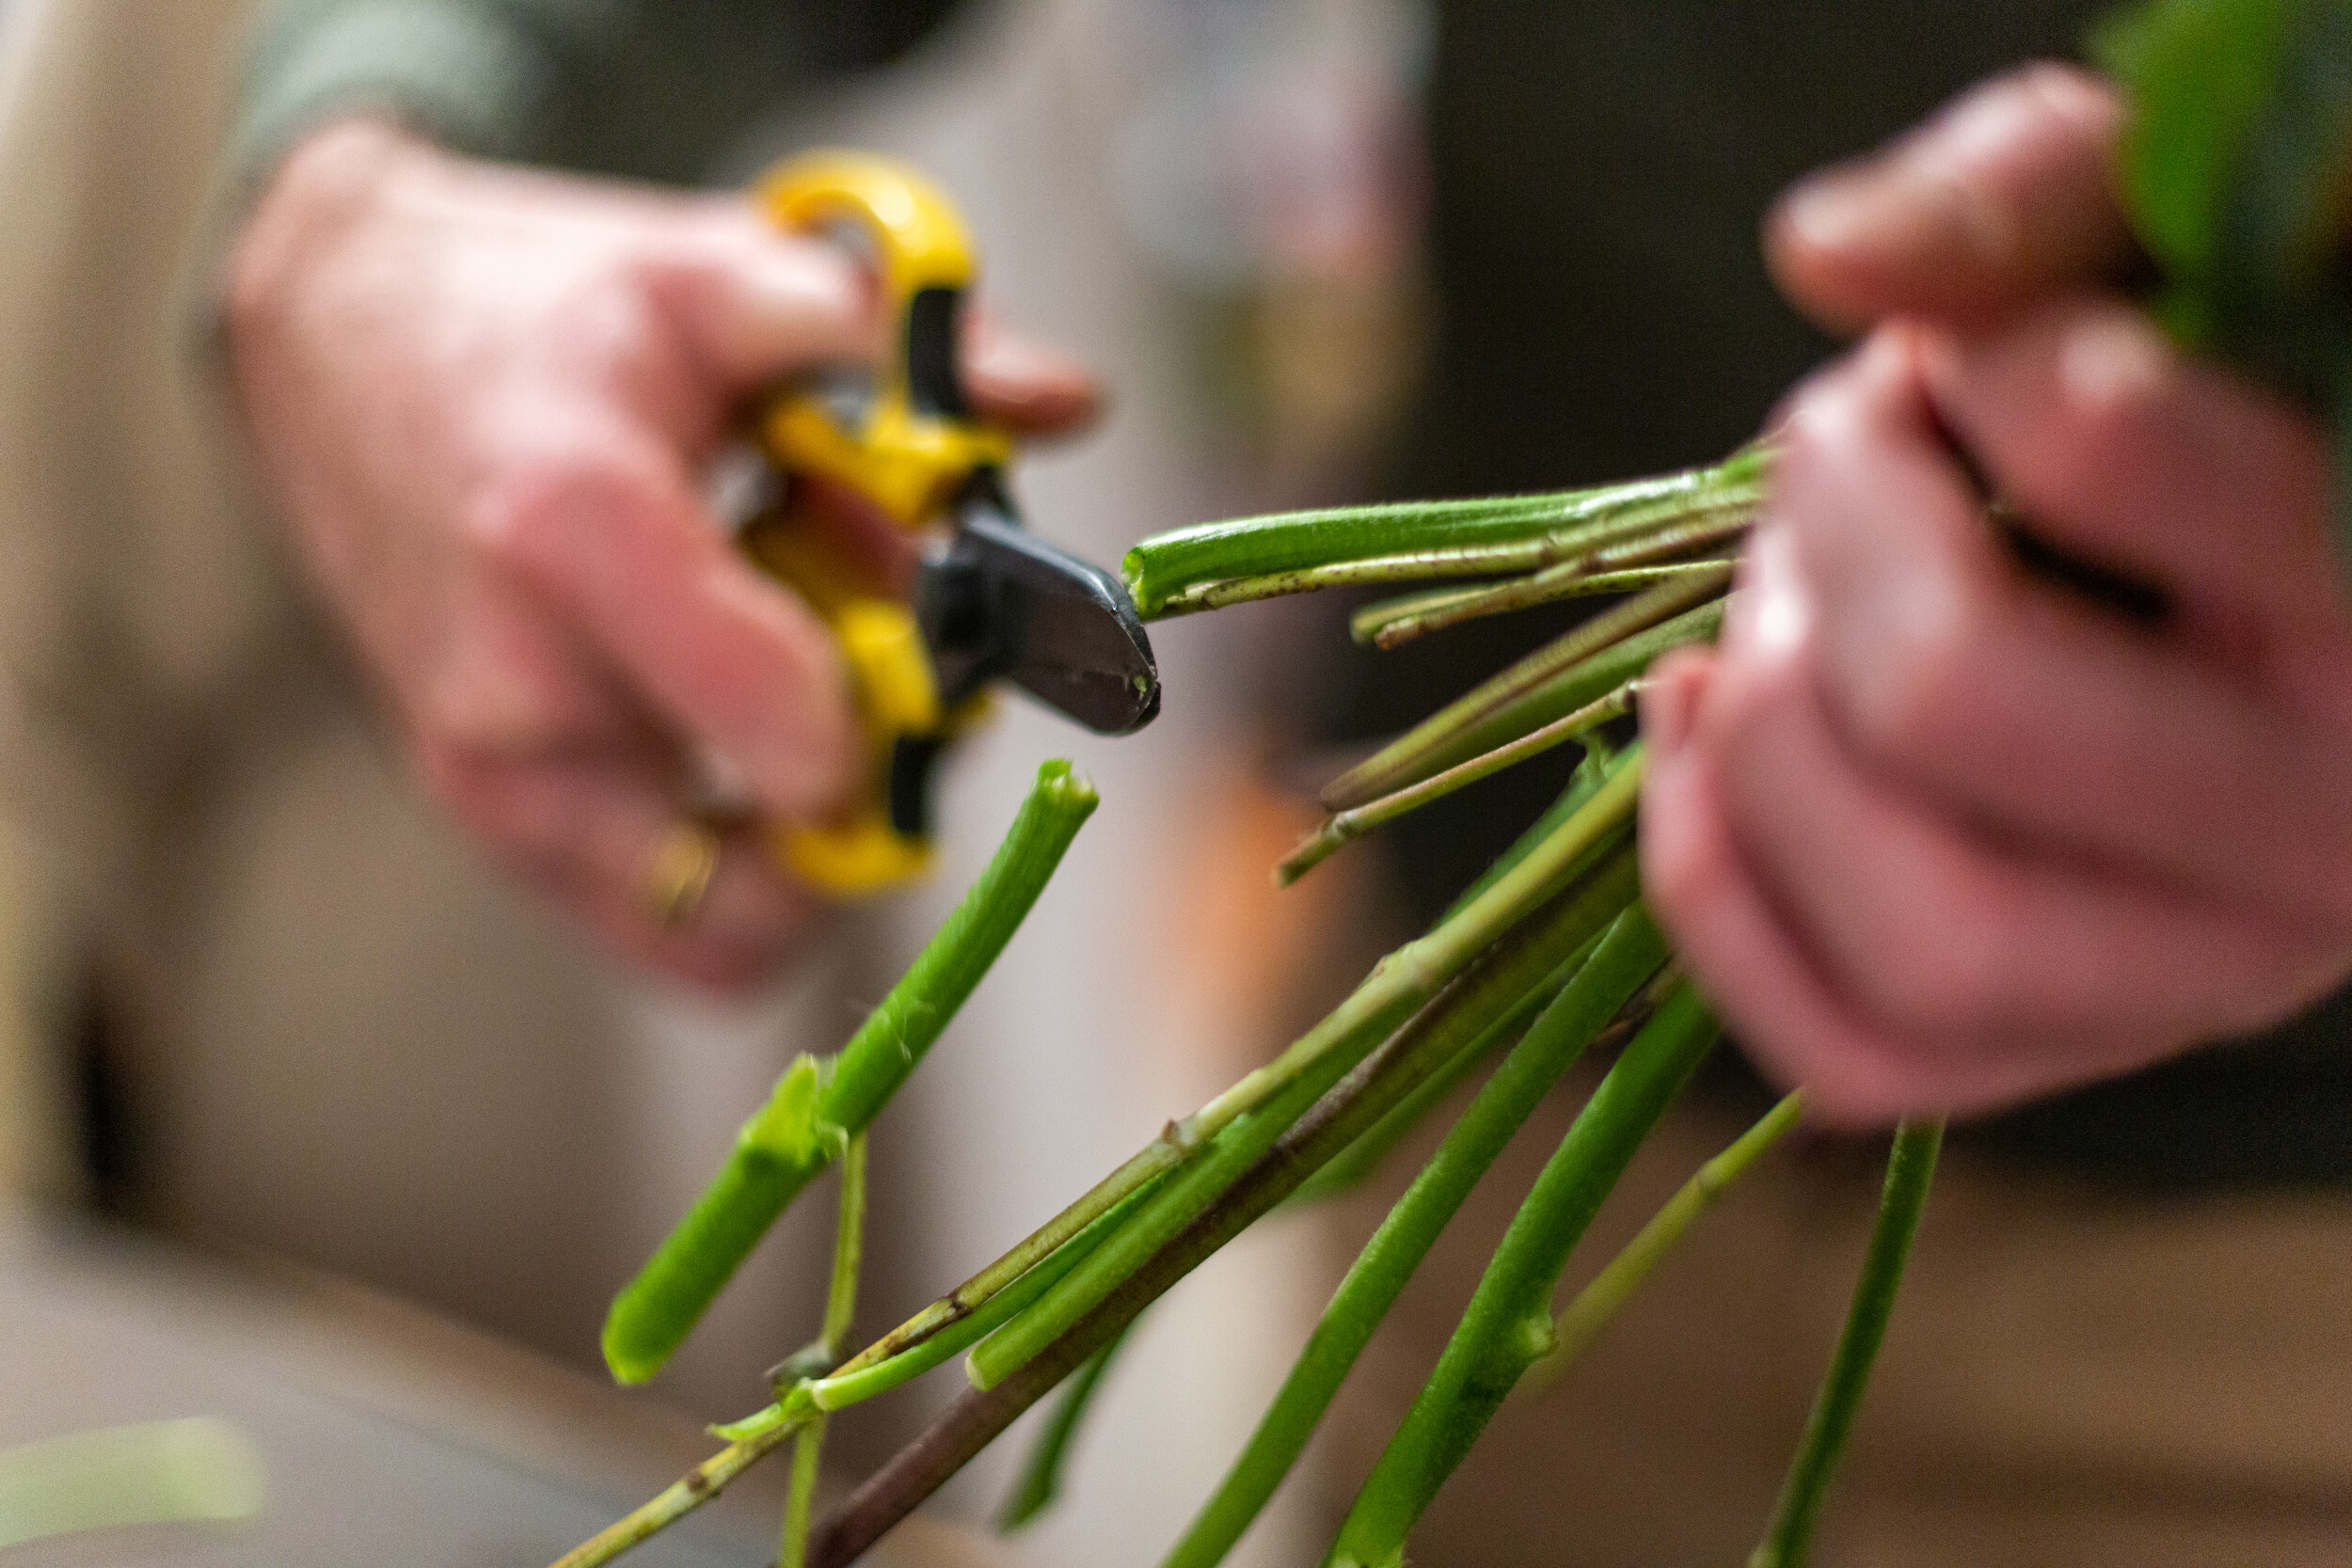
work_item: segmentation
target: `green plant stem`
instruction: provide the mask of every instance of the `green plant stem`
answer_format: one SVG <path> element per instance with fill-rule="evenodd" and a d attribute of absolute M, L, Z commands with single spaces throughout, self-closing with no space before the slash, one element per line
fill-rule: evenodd
<path fill-rule="evenodd" d="M 1943 1119 L 1903 1121 L 1895 1133 L 1877 1214 L 1849 1312 L 1763 1541 L 1749 1557 L 1749 1568 L 1803 1568 L 1826 1493 L 1851 1428 L 1892 1310 L 1931 1184 L 1944 1132 Z"/>
<path fill-rule="evenodd" d="M 1324 1167 L 1295 1196 L 1295 1202 L 1312 1203 L 1349 1188 L 1368 1175 L 1392 1147 L 1459 1083 L 1501 1046 L 1515 1041 L 1518 1033 L 1575 974 L 1598 940 L 1597 934 L 1536 986 L 1531 989 L 1500 1019 L 1430 1077 L 1364 1136 Z M 1599 736 L 1585 737 L 1586 753 L 1561 794 L 1448 908 L 1449 916 L 1470 904 L 1577 812 L 1627 759 L 1626 752 L 1610 748 Z"/>
<path fill-rule="evenodd" d="M 844 1568 L 1148 1305 L 1294 1192 L 1318 1169 L 1376 1125 L 1504 1008 L 1581 942 L 1591 889 L 1580 889 L 1544 915 L 1509 934 L 1453 988 L 1419 1013 L 1282 1135 L 1266 1155 L 1066 1334 L 992 1389 L 966 1388 L 948 1410 L 818 1527 L 812 1568 Z M 1631 901 L 1629 890 L 1609 917 Z"/>
<path fill-rule="evenodd" d="M 1494 1053 L 1507 1045 L 1515 1046 L 1529 1023 L 1547 1007 L 1591 956 L 1597 939 L 1581 948 L 1460 1053 L 1436 1071 L 1387 1117 L 1303 1185 L 1292 1201 L 1301 1205 L 1323 1201 L 1353 1188 L 1370 1175 L 1400 1141 Z"/>
<path fill-rule="evenodd" d="M 732 1442 L 644 1504 L 557 1560 L 551 1568 L 600 1568 L 722 1494 L 725 1487 L 797 1431 L 793 1426 L 780 1425 L 755 1437 Z"/>
<path fill-rule="evenodd" d="M 1651 659 L 1670 646 L 1712 638 L 1721 625 L 1722 599 L 1687 608 L 1696 596 L 1687 579 L 1661 584 L 1604 612 L 1537 650 L 1432 715 L 1356 768 L 1328 783 L 1321 793 L 1321 804 L 1333 813 L 1361 806 L 1502 745 L 1571 712 L 1645 672 Z"/>
<path fill-rule="evenodd" d="M 1152 1142 L 1012 1249 L 914 1316 L 841 1370 L 845 1376 L 896 1356 L 964 1320 L 1109 1211 L 1159 1180 L 1321 1052 L 1332 1049 L 1342 1019 L 1403 955 L 1394 955 L 1345 1005 L 1268 1067 L 1256 1070 L 1187 1117 L 1169 1122 Z M 1559 801 L 1458 899 L 1445 919 L 1457 918 L 1581 811 L 1635 752 L 1594 752 Z M 1638 784 L 1603 809 L 1621 821 L 1638 792 Z"/>
<path fill-rule="evenodd" d="M 1288 886 L 1349 843 L 1386 823 L 1480 780 L 1582 736 L 1630 712 L 1639 683 L 1630 680 L 1566 716 L 1527 735 L 1400 790 L 1327 816 L 1275 870 L 1279 885 Z"/>
<path fill-rule="evenodd" d="M 866 1133 L 862 1131 L 849 1137 L 842 1158 L 834 1256 L 826 1306 L 815 1351 L 827 1368 L 838 1362 L 845 1351 L 853 1323 L 862 1257 L 866 1207 Z M 778 1568 L 805 1568 L 807 1543 L 826 1423 L 821 1417 L 807 1421 L 798 1432 L 779 1540 Z"/>
<path fill-rule="evenodd" d="M 1726 1148 L 1707 1162 L 1569 1303 L 1553 1321 L 1553 1349 L 1527 1373 L 1529 1386 L 1554 1381 L 1571 1365 L 1696 1222 L 1760 1156 L 1798 1123 L 1803 1112 L 1802 1090 L 1788 1094 Z"/>
<path fill-rule="evenodd" d="M 800 1427 L 796 1433 L 779 1546 L 778 1568 L 806 1568 L 808 1544 L 826 1421 L 820 1417 Z"/>
<path fill-rule="evenodd" d="M 1396 1204 L 1346 1275 L 1279 1394 L 1223 1482 L 1165 1560 L 1163 1568 L 1209 1568 L 1222 1560 L 1286 1476 L 1359 1354 L 1443 1228 L 1513 1134 L 1592 1039 L 1668 958 L 1664 940 L 1639 904 L 1618 916 L 1587 963 L 1534 1023 L 1446 1137 L 1437 1154 Z"/>
<path fill-rule="evenodd" d="M 1745 489 L 1700 499 L 1679 498 L 1635 506 L 1589 522 L 1511 542 L 1453 545 L 1340 561 L 1302 569 L 1200 582 L 1168 598 L 1155 614 L 1164 618 L 1327 590 L 1469 578 L 1543 578 L 1546 598 L 1583 592 L 1573 585 L 1588 576 L 1637 568 L 1684 555 L 1708 542 L 1731 538 L 1744 531 L 1760 500 L 1760 492 Z M 1465 593 L 1496 592 L 1496 585 L 1487 584 Z"/>
<path fill-rule="evenodd" d="M 1156 613 L 1161 619 L 1321 591 L 1453 578 L 1542 576 L 1554 584 L 1571 583 L 1593 572 L 1614 569 L 1604 563 L 1604 551 L 1636 547 L 1640 553 L 1625 558 L 1628 565 L 1685 553 L 1693 546 L 1678 543 L 1661 550 L 1645 547 L 1694 516 L 1714 517 L 1728 513 L 1744 522 L 1756 505 L 1753 495 L 1727 501 L 1652 503 L 1590 522 L 1508 543 L 1455 545 L 1337 562 L 1305 569 L 1201 582 L 1169 598 Z"/>
<path fill-rule="evenodd" d="M 1127 552 L 1122 572 L 1139 613 L 1148 619 L 1174 610 L 1170 601 L 1189 591 L 1239 578 L 1270 578 L 1376 558 L 1459 552 L 1481 546 L 1514 546 L 1551 536 L 1571 535 L 1570 548 L 1589 547 L 1590 534 L 1570 531 L 1634 518 L 1636 527 L 1757 485 L 1764 459 L 1752 448 L 1719 465 L 1622 484 L 1541 495 L 1343 507 L 1211 523 L 1155 536 Z"/>
<path fill-rule="evenodd" d="M 841 1188 L 834 1259 L 821 1331 L 822 1343 L 835 1360 L 844 1354 L 853 1325 L 862 1262 L 866 1210 L 866 1134 L 863 1128 L 850 1137 L 842 1161 Z"/>
<path fill-rule="evenodd" d="M 1018 1281 L 1025 1291 L 1040 1283 L 1034 1273 L 1046 1259 L 1058 1259 L 1063 1273 L 1082 1255 L 1065 1252 L 1072 1239 L 1154 1183 L 1225 1122 L 1211 1116 L 1214 1103 L 1183 1121 L 1170 1122 L 1155 1139 L 1081 1197 L 998 1259 L 905 1322 L 836 1371 L 818 1391 L 853 1386 L 853 1379 L 895 1359 L 969 1321 Z M 1593 745 L 1561 797 L 1448 910 L 1449 919 L 1473 902 L 1586 804 L 1629 755 Z M 937 1362 L 926 1360 L 882 1386 L 891 1386 Z M 958 1329 L 955 1349 L 960 1350 L 980 1336 Z M 1227 1110 L 1234 1109 L 1231 1093 L 1217 1098 Z M 1003 1317 L 993 1312 L 985 1327 L 993 1328 Z"/>
<path fill-rule="evenodd" d="M 1011 828 L 985 871 L 908 971 L 839 1053 L 821 1065 L 804 1056 L 786 1072 L 770 1102 L 745 1123 L 728 1161 L 710 1185 L 612 1306 L 602 1337 L 605 1358 L 617 1380 L 633 1385 L 651 1376 L 684 1339 L 711 1300 L 786 1207 L 888 1102 L 1017 929 L 1098 800 L 1093 788 L 1064 760 L 1044 763 Z"/>
<path fill-rule="evenodd" d="M 1634 1151 L 1717 1037 L 1718 1026 L 1694 990 L 1678 985 L 1613 1066 L 1543 1169 L 1502 1239 L 1432 1375 L 1356 1499 L 1327 1560 L 1350 1568 L 1385 1568 L 1401 1560 L 1407 1534 L 1522 1372 L 1550 1347 L 1550 1293 L 1571 1252 Z"/>
<path fill-rule="evenodd" d="M 1575 815 L 1629 759 L 1634 750 L 1613 747 L 1605 736 L 1597 733 L 1583 738 L 1584 753 L 1562 792 L 1537 819 L 1527 826 L 1502 853 L 1451 902 L 1441 919 L 1451 918 L 1485 894 L 1494 882 L 1523 861 L 1563 823 Z"/>
<path fill-rule="evenodd" d="M 714 1434 L 732 1442 L 746 1440 L 779 1429 L 792 1430 L 822 1415 L 831 1414 L 886 1393 L 958 1354 L 1033 1301 L 1088 1254 L 1141 1200 L 1138 1193 L 968 1314 L 906 1349 L 880 1356 L 873 1346 L 833 1372 L 796 1383 L 766 1408 L 736 1422 L 711 1428 Z"/>
<path fill-rule="evenodd" d="M 1048 1510 L 1057 1499 L 1074 1438 L 1114 1357 L 1135 1327 L 1132 1319 L 1113 1338 L 1096 1351 L 1065 1384 L 1060 1398 L 1040 1432 L 1020 1477 L 994 1518 L 998 1532 L 1008 1534 L 1025 1527 Z"/>
<path fill-rule="evenodd" d="M 1359 644 L 1392 648 L 1431 628 L 1424 626 L 1385 641 L 1382 635 L 1391 626 L 1417 620 L 1426 613 L 1444 611 L 1457 603 L 1476 600 L 1507 584 L 1483 582 L 1466 586 L 1446 586 L 1406 594 L 1362 606 L 1350 618 L 1350 639 Z M 1563 579 L 1551 599 L 1618 594 L 1645 590 L 1659 583 L 1726 562 L 1712 557 L 1691 561 L 1602 572 L 1590 571 Z"/>
<path fill-rule="evenodd" d="M 1632 901 L 1638 878 L 1629 848 L 1618 848 L 1549 908 L 1478 952 L 1468 972 L 1358 1068 L 1243 1178 L 1060 1340 L 992 1391 L 972 1391 L 812 1533 L 811 1560 L 819 1568 L 846 1564 L 1080 1362 L 1132 1315 L 1372 1127 Z M 564 1559 L 557 1568 L 595 1568 L 685 1515 L 784 1441 L 817 1412 L 813 1401 L 806 1411 L 783 1403 L 728 1431 L 728 1447 L 641 1508 Z M 1608 787 L 1605 782 L 1577 802 L 1576 809 L 1516 860 L 1508 853 L 1461 911 L 1467 913 L 1545 853 L 1563 854 L 1561 836 Z M 847 1386 L 867 1370 L 894 1386 L 915 1373 L 900 1351 L 898 1371 L 887 1373 L 869 1350 L 824 1383 Z M 1639 748 L 1619 754 L 1607 783 L 1629 776 L 1634 782 L 1606 816 L 1619 825 L 1638 791 Z M 952 1328 L 974 1335 L 994 1325 L 995 1316 L 968 1312 Z M 927 1366 L 951 1353 L 944 1345 L 917 1345 Z M 1106 1233 L 1126 1216 L 1097 1214 Z M 1590 833 L 1597 845 L 1608 842 L 1608 829 Z M 1004 1306 L 1026 1305 L 1025 1291 Z"/>
<path fill-rule="evenodd" d="M 1597 555 L 1581 555 L 1507 582 L 1430 595 L 1427 602 L 1374 617 L 1367 636 L 1367 616 L 1360 612 L 1347 624 L 1356 640 L 1387 649 L 1400 649 L 1408 642 L 1456 625 L 1565 599 L 1642 588 L 1718 574 L 1729 589 L 1733 561 L 1679 562 L 1672 566 L 1626 566 L 1612 572 Z M 1744 527 L 1754 508 L 1740 508 L 1740 527 Z"/>
<path fill-rule="evenodd" d="M 1637 747 L 1578 812 L 1477 897 L 1425 936 L 1390 955 L 1350 999 L 1273 1064 L 1245 1078 L 1231 1096 L 1263 1073 L 1283 1085 L 1213 1143 L 1203 1155 L 1174 1175 L 1136 1214 L 1036 1303 L 975 1348 L 967 1364 L 976 1386 L 989 1387 L 1060 1335 L 1202 1210 L 1332 1084 L 1512 926 L 1545 901 L 1622 830 L 1637 801 L 1642 768 Z"/>

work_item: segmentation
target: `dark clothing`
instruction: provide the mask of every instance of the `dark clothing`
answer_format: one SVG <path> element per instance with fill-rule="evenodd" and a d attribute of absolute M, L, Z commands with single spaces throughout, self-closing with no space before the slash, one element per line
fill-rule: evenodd
<path fill-rule="evenodd" d="M 1713 459 L 1755 435 L 1785 390 L 1836 346 L 1777 298 L 1761 263 L 1757 223 L 1773 195 L 1806 170 L 1866 150 L 1917 121 L 1974 81 L 2033 57 L 2070 56 L 2110 0 L 1973 0 L 1926 7 L 1812 0 L 1709 4 L 1637 0 L 1518 4 L 1443 4 L 1426 113 L 1435 182 L 1429 246 L 1442 313 L 1435 362 L 1389 482 L 1399 496 L 1517 491 L 1613 480 Z M 2252 1182 L 2352 1182 L 2352 991 L 2252 1045 L 2217 1048 L 1981 1125 L 1971 1137 L 2136 1183 L 2198 1187 Z M 1514 616 L 1458 629 L 1394 653 L 1352 652 L 1341 660 L 1339 701 L 1323 708 L 1338 740 L 1399 731 L 1564 623 Z M 1417 912 L 1433 918 L 1561 785 L 1560 772 L 1528 766 L 1388 828 Z"/>

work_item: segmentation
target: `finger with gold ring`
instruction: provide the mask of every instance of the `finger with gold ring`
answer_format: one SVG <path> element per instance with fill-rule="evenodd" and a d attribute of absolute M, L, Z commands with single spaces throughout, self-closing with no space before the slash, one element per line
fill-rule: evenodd
<path fill-rule="evenodd" d="M 672 825 L 654 845 L 646 863 L 642 887 L 646 910 L 657 924 L 674 928 L 691 920 L 705 902 L 717 870 L 724 839 L 713 823 L 698 818 L 689 818 Z"/>

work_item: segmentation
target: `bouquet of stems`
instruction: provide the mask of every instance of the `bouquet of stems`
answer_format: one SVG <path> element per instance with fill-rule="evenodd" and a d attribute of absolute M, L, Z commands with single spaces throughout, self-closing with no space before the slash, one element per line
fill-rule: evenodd
<path fill-rule="evenodd" d="M 1398 1292 L 1516 1129 L 1586 1053 L 1614 1058 L 1518 1208 L 1429 1377 L 1358 1494 L 1325 1559 L 1334 1568 L 1398 1564 L 1415 1522 L 1522 1377 L 1576 1356 L 1713 1200 L 1802 1117 L 1795 1092 L 1699 1170 L 1565 1307 L 1552 1297 L 1572 1251 L 1635 1150 L 1716 1042 L 1719 1027 L 1643 906 L 1633 844 L 1643 750 L 1626 732 L 1645 669 L 1661 652 L 1717 634 L 1741 540 L 1765 499 L 1773 453 L 1760 443 L 1714 465 L 1655 479 L 1558 493 L 1343 508 L 1206 525 L 1144 541 L 1125 560 L 1127 587 L 1146 619 L 1333 587 L 1396 588 L 1354 616 L 1356 638 L 1386 648 L 1464 622 L 1578 595 L 1610 595 L 1607 607 L 1433 714 L 1322 790 L 1326 819 L 1277 869 L 1286 884 L 1375 828 L 1492 773 L 1573 741 L 1583 756 L 1565 792 L 1425 934 L 1389 954 L 1337 1008 L 1285 1050 L 1163 1132 L 1001 1258 L 852 1354 L 866 1131 L 1039 897 L 1096 800 L 1067 763 L 1047 762 L 994 860 L 898 985 L 837 1054 L 794 1062 L 702 1198 L 612 1307 L 603 1348 L 622 1381 L 650 1377 L 787 1203 L 827 1166 L 840 1166 L 840 1212 L 831 1291 L 818 1338 L 772 1370 L 773 1402 L 717 1433 L 727 1446 L 660 1496 L 562 1560 L 557 1568 L 604 1563 L 691 1511 L 780 1446 L 795 1450 L 779 1559 L 786 1568 L 850 1563 L 1034 1403 L 1065 1390 L 1002 1519 L 1018 1525 L 1050 1503 L 1071 1436 L 1121 1335 L 1161 1293 L 1278 1204 L 1345 1189 L 1477 1073 L 1485 1080 L 1345 1275 L 1257 1431 L 1163 1563 L 1205 1568 L 1221 1560 L 1275 1492 Z M 2098 47 L 2135 99 L 2122 184 L 2166 284 L 2156 307 L 2185 340 L 2271 375 L 2352 436 L 2352 292 L 2343 261 L 2352 170 L 2352 9 L 2346 0 L 2164 0 L 2112 24 Z M 1877 1218 L 1848 1317 L 1751 1568 L 1801 1563 L 1885 1325 L 1935 1165 L 1942 1123 L 1922 1119 L 1896 1130 Z M 822 1520 L 812 1517 L 818 1463 L 828 1418 L 962 1354 L 969 1386 L 938 1420 Z"/>

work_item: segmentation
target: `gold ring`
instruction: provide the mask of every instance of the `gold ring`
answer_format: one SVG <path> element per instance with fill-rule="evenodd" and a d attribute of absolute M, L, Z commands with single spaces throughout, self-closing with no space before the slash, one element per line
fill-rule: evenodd
<path fill-rule="evenodd" d="M 660 926 L 675 927 L 689 922 L 702 906 L 717 870 L 723 846 L 722 834 L 710 822 L 691 817 L 673 825 L 653 847 L 646 863 L 642 887 L 647 911 Z"/>

